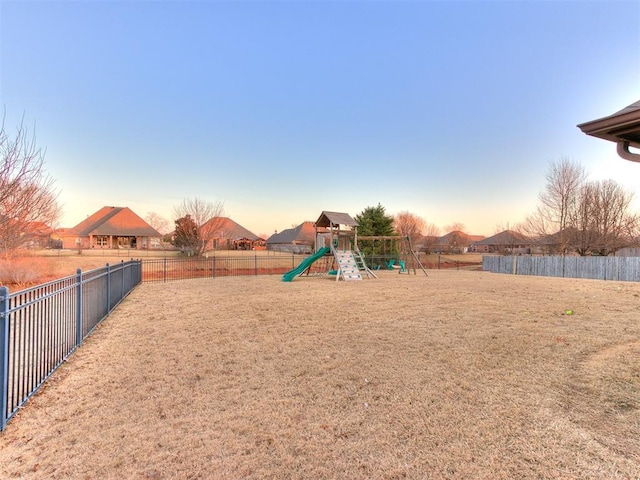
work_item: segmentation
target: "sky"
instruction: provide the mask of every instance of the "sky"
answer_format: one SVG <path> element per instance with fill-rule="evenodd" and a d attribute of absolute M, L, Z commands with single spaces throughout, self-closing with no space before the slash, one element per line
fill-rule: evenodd
<path fill-rule="evenodd" d="M 489 236 L 519 223 L 536 208 L 550 162 L 568 158 L 584 166 L 591 179 L 612 178 L 640 197 L 640 165 L 617 157 L 614 143 L 586 136 L 575 125 L 611 114 L 640 99 L 640 1 L 430 1 L 422 0 L 294 1 L 162 1 L 134 0 L 18 1 L 0 0 L 0 100 L 9 132 L 23 122 L 45 151 L 45 171 L 55 179 L 63 214 L 58 227 L 72 227 L 105 205 L 128 207 L 144 218 L 152 211 L 173 223 L 175 207 L 188 198 L 224 205 L 224 214 L 259 236 L 317 219 L 322 211 L 346 212 L 354 217 L 370 206 L 382 205 L 389 216 L 408 211 L 443 229 L 454 223 L 463 223 L 466 233 Z"/>

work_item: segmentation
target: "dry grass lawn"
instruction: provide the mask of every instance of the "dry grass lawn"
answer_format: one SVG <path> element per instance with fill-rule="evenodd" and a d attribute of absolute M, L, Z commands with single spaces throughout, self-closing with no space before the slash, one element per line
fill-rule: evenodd
<path fill-rule="evenodd" d="M 338 283 L 328 278 L 301 278 L 286 284 L 278 276 L 211 279 L 140 285 L 8 424 L 0 439 L 0 478 L 108 479 L 640 479 L 640 284 L 631 283 L 510 276 L 483 272 L 442 270 L 414 276 L 381 271 L 380 279 Z"/>

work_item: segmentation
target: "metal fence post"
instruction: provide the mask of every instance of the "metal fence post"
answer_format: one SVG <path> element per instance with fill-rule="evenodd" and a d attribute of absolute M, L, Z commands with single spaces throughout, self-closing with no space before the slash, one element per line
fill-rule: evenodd
<path fill-rule="evenodd" d="M 254 268 L 255 274 L 257 277 L 258 273 L 258 261 L 257 254 L 256 252 L 254 259 Z"/>
<path fill-rule="evenodd" d="M 121 300 L 124 298 L 125 294 L 125 271 L 124 260 L 122 260 L 121 263 L 122 279 L 120 296 L 119 300 Z"/>
<path fill-rule="evenodd" d="M 110 266 L 108 262 L 106 265 L 106 271 L 107 269 L 106 276 L 107 287 L 106 290 L 106 309 L 107 315 L 110 311 L 111 307 L 111 277 Z"/>
<path fill-rule="evenodd" d="M 82 272 L 79 267 L 76 272 L 77 291 L 76 312 L 76 347 L 82 343 L 83 334 L 82 321 L 83 300 L 82 297 Z"/>
<path fill-rule="evenodd" d="M 9 336 L 9 292 L 8 288 L 4 286 L 0 288 L 0 379 L 0 432 L 5 430 L 7 419 L 7 406 L 8 384 Z"/>

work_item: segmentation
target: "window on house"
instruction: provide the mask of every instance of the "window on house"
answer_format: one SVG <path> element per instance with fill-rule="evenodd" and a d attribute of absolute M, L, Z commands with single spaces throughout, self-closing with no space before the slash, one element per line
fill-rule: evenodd
<path fill-rule="evenodd" d="M 107 246 L 108 241 L 108 237 L 106 236 L 96 236 L 96 245 L 101 247 L 106 246 Z"/>

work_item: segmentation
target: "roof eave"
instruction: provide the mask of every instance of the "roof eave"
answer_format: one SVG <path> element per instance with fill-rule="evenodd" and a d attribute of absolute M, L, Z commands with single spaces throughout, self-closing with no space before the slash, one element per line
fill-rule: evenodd
<path fill-rule="evenodd" d="M 577 125 L 584 134 L 610 141 L 622 146 L 624 151 L 628 151 L 628 145 L 640 149 L 640 102 L 637 102 L 616 113 L 599 119 L 582 123 Z"/>

